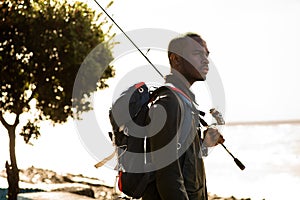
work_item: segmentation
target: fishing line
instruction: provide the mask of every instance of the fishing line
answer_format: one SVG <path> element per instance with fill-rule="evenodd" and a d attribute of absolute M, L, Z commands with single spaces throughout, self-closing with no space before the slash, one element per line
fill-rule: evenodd
<path fill-rule="evenodd" d="M 98 0 L 94 0 L 94 1 L 107 16 L 117 27 L 126 37 L 134 46 L 148 62 L 156 71 L 163 79 L 165 77 L 162 74 L 149 59 L 140 49 L 133 41 L 123 30 L 115 21 L 106 11 L 97 1 Z M 148 49 L 147 53 L 149 51 Z"/>

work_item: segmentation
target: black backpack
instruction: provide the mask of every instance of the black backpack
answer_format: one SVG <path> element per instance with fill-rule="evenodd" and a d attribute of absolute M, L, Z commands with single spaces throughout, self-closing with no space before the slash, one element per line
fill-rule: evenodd
<path fill-rule="evenodd" d="M 168 86 L 155 87 L 150 89 L 143 81 L 130 87 L 122 93 L 118 99 L 113 104 L 109 112 L 110 122 L 112 126 L 113 132 L 109 132 L 109 135 L 116 148 L 118 163 L 117 169 L 119 174 L 118 185 L 120 191 L 129 196 L 135 198 L 141 198 L 148 184 L 154 180 L 154 174 L 151 170 L 147 171 L 147 169 L 151 169 L 151 159 L 147 156 L 150 149 L 149 139 L 147 137 L 147 131 L 142 128 L 151 123 L 148 116 L 149 106 L 158 97 L 159 91 L 166 89 L 171 89 L 177 94 L 183 96 L 187 99 L 188 98 L 182 91 L 177 88 Z M 136 153 L 140 156 L 135 156 Z"/>
<path fill-rule="evenodd" d="M 151 92 L 145 82 L 141 82 L 130 87 L 120 95 L 120 96 L 113 104 L 109 112 L 109 116 L 113 131 L 108 133 L 113 143 L 117 147 L 118 166 L 117 166 L 119 174 L 118 186 L 120 191 L 129 196 L 135 198 L 141 198 L 148 184 L 154 180 L 153 172 L 146 172 L 142 170 L 146 167 L 146 165 L 151 163 L 148 157 L 145 159 L 142 155 L 149 152 L 149 141 L 146 137 L 147 132 L 139 130 L 134 130 L 136 126 L 145 127 L 149 122 L 148 113 L 149 109 L 148 105 L 151 103 L 152 93 L 155 89 Z M 136 153 L 141 156 L 135 156 Z"/>

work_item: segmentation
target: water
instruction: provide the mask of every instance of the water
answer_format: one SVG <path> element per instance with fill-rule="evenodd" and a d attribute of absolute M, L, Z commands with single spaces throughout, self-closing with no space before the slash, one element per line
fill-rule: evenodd
<path fill-rule="evenodd" d="M 234 126 L 227 127 L 222 131 L 226 139 L 225 144 L 230 151 L 247 167 L 243 172 L 236 166 L 233 160 L 225 150 L 221 146 L 213 149 L 210 155 L 205 159 L 209 191 L 215 192 L 220 195 L 227 196 L 234 195 L 238 197 L 249 197 L 252 199 L 298 199 L 298 190 L 300 186 L 300 150 L 299 146 L 300 138 L 300 125 L 286 125 Z"/>
<path fill-rule="evenodd" d="M 213 148 L 205 161 L 208 189 L 211 193 L 226 197 L 233 196 L 240 198 L 263 199 L 269 200 L 298 199 L 298 190 L 300 186 L 300 124 L 272 124 L 274 125 L 228 126 L 224 127 L 222 132 L 226 140 L 224 144 L 247 168 L 242 172 L 235 164 L 233 160 L 227 152 L 220 146 Z M 32 166 L 50 169 L 62 173 L 68 172 L 83 175 L 96 177 L 103 180 L 107 185 L 113 185 L 115 180 L 116 173 L 108 168 L 95 169 L 94 165 L 97 161 L 90 155 L 82 145 L 75 130 L 73 123 L 63 125 L 59 125 L 54 127 L 46 126 L 42 128 L 43 133 L 40 139 L 34 142 L 34 146 L 24 144 L 20 136 L 17 140 L 17 156 L 19 168 L 26 168 Z M 8 140 L 4 130 L 0 129 L 0 166 L 4 166 L 5 160 L 8 160 Z M 0 185 L 2 188 L 6 186 Z"/>

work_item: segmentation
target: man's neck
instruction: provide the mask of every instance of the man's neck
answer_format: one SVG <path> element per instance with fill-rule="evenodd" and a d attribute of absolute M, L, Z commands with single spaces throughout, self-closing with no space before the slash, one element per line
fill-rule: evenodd
<path fill-rule="evenodd" d="M 185 93 L 194 101 L 195 101 L 195 96 L 191 90 L 190 89 L 190 84 L 182 75 L 177 72 L 179 71 L 171 71 L 171 74 L 166 77 L 166 82 L 169 83 L 173 84 L 176 87 L 181 90 Z"/>
<path fill-rule="evenodd" d="M 192 87 L 190 86 L 195 82 L 190 83 L 181 73 L 174 69 L 171 69 L 171 74 L 175 76 L 177 77 L 175 78 L 178 78 L 180 82 L 181 82 L 188 88 Z"/>

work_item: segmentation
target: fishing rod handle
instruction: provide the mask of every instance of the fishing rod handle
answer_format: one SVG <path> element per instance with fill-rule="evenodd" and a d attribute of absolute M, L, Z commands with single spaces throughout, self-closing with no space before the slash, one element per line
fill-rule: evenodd
<path fill-rule="evenodd" d="M 245 168 L 245 167 L 242 162 L 237 159 L 238 158 L 234 158 L 234 161 L 238 167 L 242 170 L 246 169 Z"/>
<path fill-rule="evenodd" d="M 229 153 L 234 160 L 234 161 L 238 167 L 242 170 L 246 169 L 245 168 L 245 167 L 242 162 L 235 157 L 233 155 L 226 147 L 223 143 L 221 144 L 224 149 Z"/>

